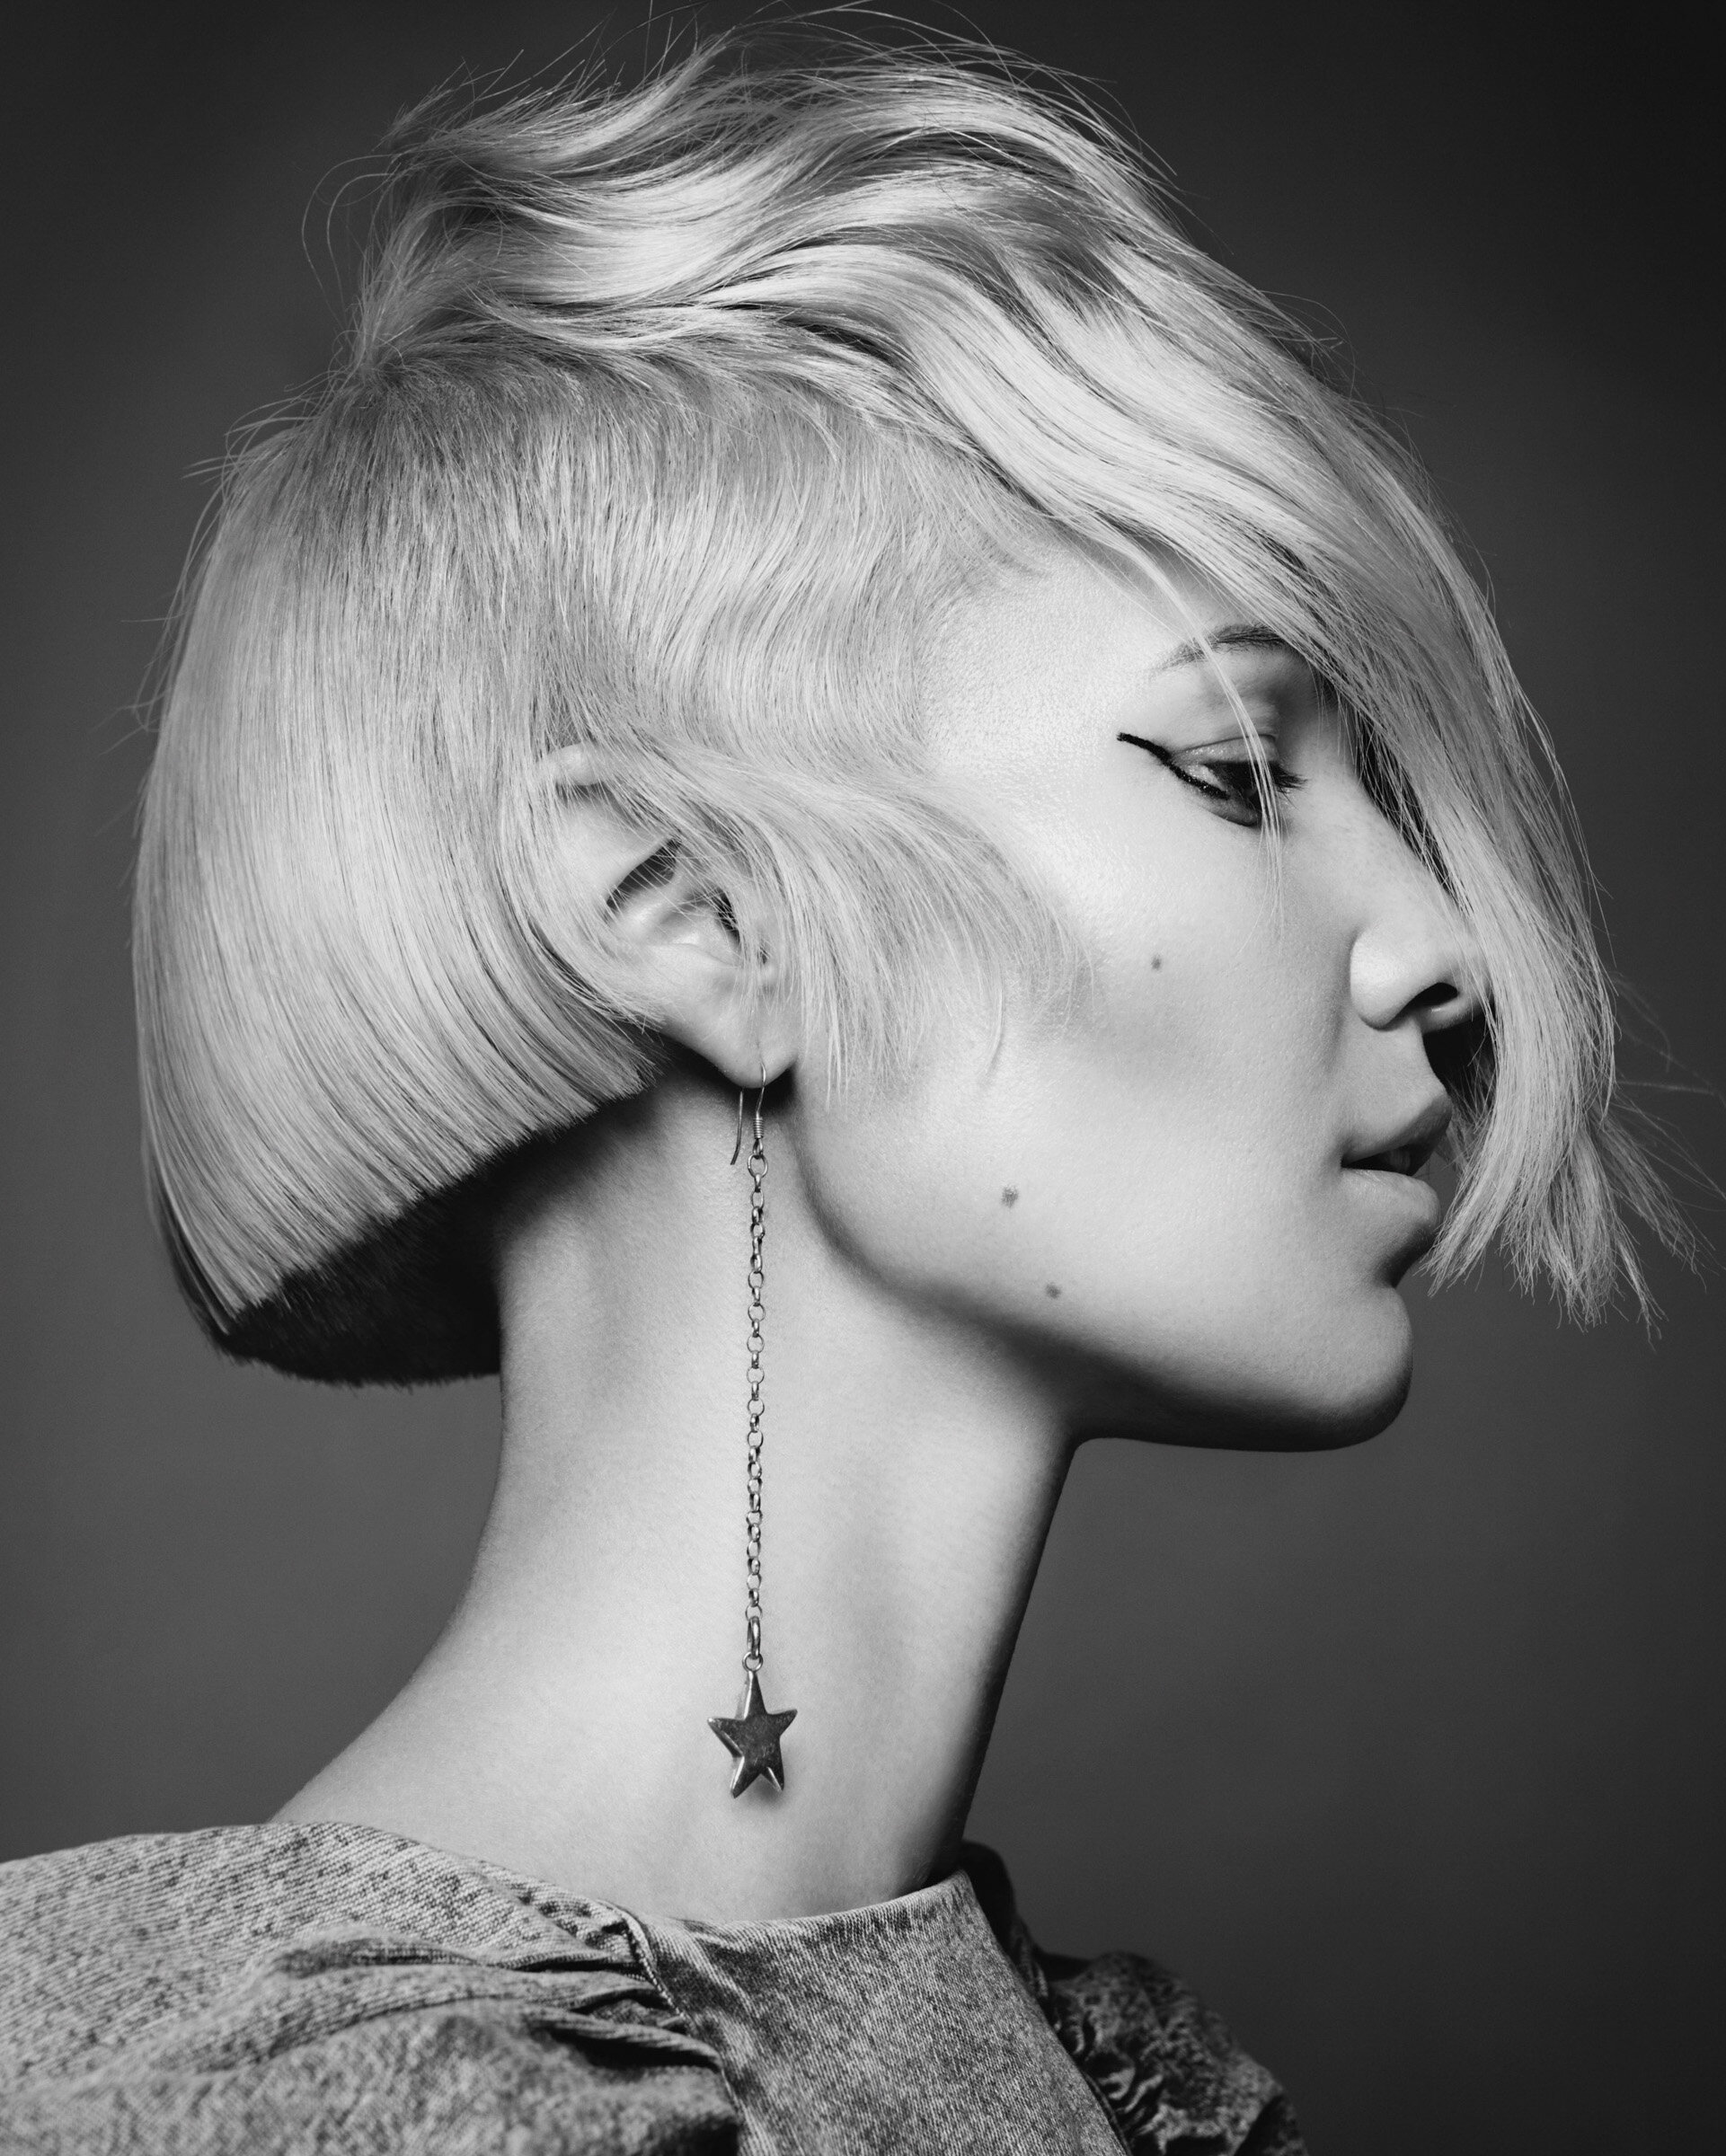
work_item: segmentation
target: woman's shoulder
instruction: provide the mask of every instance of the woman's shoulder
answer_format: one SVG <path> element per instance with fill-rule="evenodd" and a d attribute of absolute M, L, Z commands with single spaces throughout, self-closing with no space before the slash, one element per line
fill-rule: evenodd
<path fill-rule="evenodd" d="M 553 1894 L 480 1864 L 361 1827 L 282 1824 L 126 1838 L 0 1865 L 0 2139 L 8 2150 L 258 2151 L 358 2145 L 383 2152 L 435 2146 L 450 2156 L 495 2148 L 526 2117 L 544 2117 L 548 2148 L 675 2152 L 730 2148 L 735 2120 L 712 2053 L 687 2032 L 642 1968 L 628 1923 L 617 1912 Z"/>

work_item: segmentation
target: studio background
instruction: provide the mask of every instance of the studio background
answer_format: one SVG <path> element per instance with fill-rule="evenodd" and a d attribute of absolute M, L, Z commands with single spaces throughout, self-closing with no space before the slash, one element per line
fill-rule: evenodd
<path fill-rule="evenodd" d="M 1083 1456 L 1056 1527 L 972 1822 L 1008 1859 L 1034 1929 L 1051 1947 L 1148 1950 L 1182 1971 L 1292 2089 L 1315 2156 L 1579 2156 L 1698 2147 L 1718 2123 L 1726 1510 L 1717 1276 L 1698 1282 L 1658 1263 L 1659 1342 L 1624 1319 L 1580 1336 L 1492 1277 L 1433 1302 L 1412 1287 L 1421 1356 L 1413 1401 L 1392 1433 L 1357 1451 L 1294 1459 L 1096 1445 Z M 8 46 L 4 653 L 4 1153 L 0 1498 L 0 1858 L 109 1835 L 263 1817 L 384 1703 L 434 1637 L 462 1582 L 496 1462 L 494 1384 L 399 1393 L 325 1391 L 219 1361 L 177 1303 L 142 1208 L 127 944 L 133 810 L 149 747 L 137 697 L 226 429 L 314 377 L 332 339 L 337 279 L 314 196 L 419 93 L 456 71 L 545 66 L 602 18 L 591 8 L 474 4 L 35 9 Z M 1459 17 L 1183 4 L 1040 10 L 973 1 L 979 31 L 1097 80 L 1169 164 L 1201 239 L 1241 271 L 1335 330 L 1370 393 L 1413 435 L 1488 571 L 1513 653 L 1555 735 L 1590 842 L 1618 965 L 1660 1017 L 1675 1062 L 1641 1053 L 1649 1096 L 1716 1180 L 1726 1175 L 1722 1003 L 1718 236 L 1700 52 L 1651 17 L 1644 45 L 1565 23 L 1562 44 Z"/>

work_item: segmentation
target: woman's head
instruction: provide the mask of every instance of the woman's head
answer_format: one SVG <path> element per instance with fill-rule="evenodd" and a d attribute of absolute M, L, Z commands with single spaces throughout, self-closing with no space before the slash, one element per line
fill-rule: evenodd
<path fill-rule="evenodd" d="M 192 1294 L 218 1339 L 314 1374 L 411 1379 L 485 1366 L 488 1287 L 462 1202 L 489 1165 L 651 1081 L 667 1019 L 618 932 L 615 906 L 565 873 L 579 810 L 639 839 L 624 877 L 670 874 L 713 896 L 794 1033 L 804 1082 L 912 1099 L 954 1001 L 1079 1029 L 1097 968 L 1075 890 L 991 804 L 988 771 L 952 746 L 960 655 L 987 621 L 997 649 L 1058 591 L 1111 592 L 1168 645 L 1242 623 L 1281 640 L 1359 797 L 1455 928 L 1454 1076 L 1465 1171 L 1440 1257 L 1462 1265 L 1494 1236 L 1589 1309 L 1633 1266 L 1614 1206 L 1660 1203 L 1612 1118 L 1611 1019 L 1553 776 L 1483 604 L 1393 446 L 1321 376 L 1286 322 L 1179 237 L 1142 172 L 1102 128 L 968 62 L 830 49 L 811 62 L 767 63 L 721 44 L 629 93 L 544 93 L 477 112 L 429 111 L 406 128 L 350 345 L 321 393 L 236 457 L 188 596 L 146 809 L 137 947 L 147 1143 L 159 1211 Z M 1304 903 L 1297 796 L 1252 962 L 1275 953 Z M 1201 654 L 1197 673 L 1250 733 L 1253 682 Z M 1124 800 L 1158 760 L 1120 743 Z M 1157 952 L 1165 875 L 1142 932 Z"/>

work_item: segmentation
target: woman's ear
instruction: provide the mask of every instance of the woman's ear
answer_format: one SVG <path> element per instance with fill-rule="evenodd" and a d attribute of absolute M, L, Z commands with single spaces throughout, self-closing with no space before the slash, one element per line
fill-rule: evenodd
<path fill-rule="evenodd" d="M 729 895 L 712 880 L 693 874 L 677 833 L 633 822 L 620 812 L 601 752 L 576 746 L 557 750 L 543 759 L 536 774 L 548 800 L 556 911 L 580 915 L 593 941 L 607 949 L 609 971 L 622 967 L 626 1000 L 672 1038 L 700 1055 L 741 1089 L 781 1074 L 795 1057 L 797 1043 L 772 958 L 744 949 Z"/>

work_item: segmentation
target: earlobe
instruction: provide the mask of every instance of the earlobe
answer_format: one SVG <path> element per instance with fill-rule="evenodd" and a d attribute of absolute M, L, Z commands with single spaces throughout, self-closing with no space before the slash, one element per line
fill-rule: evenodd
<path fill-rule="evenodd" d="M 552 808 L 556 912 L 589 948 L 604 951 L 604 965 L 628 1004 L 672 1038 L 700 1054 L 736 1085 L 758 1084 L 764 1062 L 771 1077 L 780 1074 L 794 1058 L 795 1046 L 772 958 L 745 949 L 731 897 L 716 879 L 696 872 L 679 833 L 627 817 L 618 807 L 603 752 L 574 745 L 544 757 L 536 774 Z"/>

